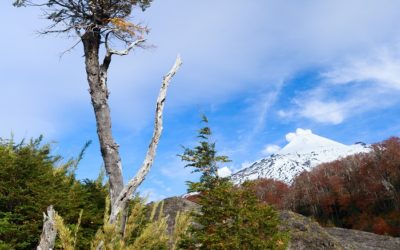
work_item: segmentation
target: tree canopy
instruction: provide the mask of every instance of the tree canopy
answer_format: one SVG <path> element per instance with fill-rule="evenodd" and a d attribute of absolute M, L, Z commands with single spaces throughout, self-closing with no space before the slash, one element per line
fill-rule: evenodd
<path fill-rule="evenodd" d="M 101 35 L 102 39 L 106 46 L 109 46 L 108 42 L 110 38 L 114 38 L 127 44 L 130 44 L 136 40 L 143 38 L 144 34 L 149 31 L 146 27 L 135 24 L 128 21 L 133 9 L 137 7 L 144 11 L 150 6 L 152 0 L 15 0 L 13 5 L 18 7 L 27 6 L 36 6 L 42 8 L 44 17 L 53 22 L 42 33 L 72 33 L 77 36 L 82 37 L 85 33 L 94 31 Z"/>

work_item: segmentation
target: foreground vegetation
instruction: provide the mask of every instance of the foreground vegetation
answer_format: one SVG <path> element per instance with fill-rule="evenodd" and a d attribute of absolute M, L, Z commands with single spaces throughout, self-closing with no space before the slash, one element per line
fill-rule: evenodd
<path fill-rule="evenodd" d="M 236 187 L 227 179 L 217 177 L 217 163 L 229 161 L 226 156 L 217 156 L 214 143 L 209 142 L 211 131 L 208 127 L 201 129 L 201 138 L 204 139 L 196 150 L 187 149 L 182 157 L 189 160 L 189 164 L 202 174 L 200 181 L 189 183 L 189 190 L 201 192 L 199 203 L 202 207 L 200 213 L 187 214 L 178 212 L 174 224 L 174 230 L 168 231 L 168 217 L 163 214 L 163 203 L 145 205 L 145 201 L 137 196 L 130 200 L 126 225 L 120 215 L 116 223 L 109 223 L 110 209 L 110 202 L 108 198 L 107 185 L 103 185 L 103 175 L 95 181 L 86 180 L 80 181 L 75 178 L 75 171 L 87 145 L 76 159 L 72 159 L 63 163 L 61 156 L 52 156 L 50 145 L 42 143 L 42 138 L 28 142 L 16 143 L 12 140 L 0 140 L 0 249 L 35 249 L 38 243 L 43 223 L 43 213 L 49 205 L 53 205 L 57 212 L 54 217 L 55 226 L 58 231 L 55 249 L 98 249 L 98 245 L 103 249 L 147 249 L 151 250 L 170 249 L 284 249 L 287 242 L 287 235 L 278 230 L 279 221 L 277 211 L 269 205 L 260 203 L 251 189 Z"/>
<path fill-rule="evenodd" d="M 151 207 L 145 205 L 145 201 L 137 196 L 129 202 L 129 214 L 124 232 L 120 231 L 121 223 L 110 224 L 108 220 L 110 205 L 107 193 L 107 186 L 102 184 L 103 178 L 102 174 L 96 181 L 85 180 L 81 181 L 76 180 L 74 173 L 79 162 L 83 155 L 84 149 L 77 159 L 71 159 L 65 163 L 61 163 L 62 157 L 50 155 L 50 145 L 46 144 L 42 145 L 42 137 L 28 143 L 0 140 L 0 249 L 8 250 L 15 249 L 36 249 L 42 231 L 43 219 L 43 213 L 50 204 L 54 205 L 56 211 L 55 222 L 58 233 L 56 249 L 96 249 L 99 244 L 103 244 L 103 249 L 151 249 L 155 250 L 166 249 L 175 249 L 180 238 L 180 234 L 185 231 L 189 223 L 189 218 L 187 214 L 178 213 L 176 220 L 176 229 L 172 235 L 167 235 L 167 217 L 162 214 L 162 204 L 155 204 Z"/>
<path fill-rule="evenodd" d="M 84 151 L 77 158 L 62 162 L 62 157 L 52 155 L 50 145 L 42 143 L 41 138 L 27 142 L 16 143 L 12 140 L 0 140 L 0 249 L 34 249 L 38 242 L 43 221 L 43 213 L 48 205 L 53 204 L 58 213 L 57 220 L 58 237 L 55 249 L 94 249 L 100 244 L 106 249 L 285 249 L 289 238 L 288 234 L 279 230 L 280 221 L 276 209 L 289 209 L 315 218 L 322 224 L 368 231 L 381 234 L 400 236 L 400 210 L 399 206 L 400 176 L 400 138 L 391 138 L 381 143 L 373 145 L 370 153 L 351 156 L 334 162 L 321 165 L 296 177 L 291 186 L 275 180 L 262 179 L 247 183 L 240 187 L 232 185 L 228 179 L 219 177 L 217 171 L 219 163 L 228 161 L 228 157 L 216 155 L 215 144 L 211 142 L 211 130 L 207 127 L 200 130 L 198 146 L 191 149 L 187 147 L 181 157 L 187 162 L 187 166 L 202 174 L 199 182 L 189 182 L 189 191 L 198 193 L 195 201 L 202 206 L 200 210 L 190 216 L 179 213 L 175 220 L 175 231 L 168 233 L 167 224 L 167 216 L 163 215 L 162 203 L 151 206 L 145 205 L 145 201 L 137 196 L 131 200 L 127 223 L 124 233 L 119 230 L 121 221 L 116 224 L 108 224 L 109 208 L 107 185 L 102 184 L 103 176 L 94 181 L 88 180 L 79 181 L 75 177 L 75 171 Z"/>
<path fill-rule="evenodd" d="M 65 163 L 61 162 L 61 157 L 50 155 L 50 145 L 46 144 L 42 145 L 42 141 L 40 137 L 27 143 L 17 143 L 12 140 L 0 140 L 0 249 L 34 249 L 37 245 L 42 229 L 43 219 L 43 213 L 49 205 L 53 204 L 56 210 L 63 216 L 65 224 L 74 230 L 74 226 L 78 220 L 81 209 L 83 211 L 78 234 L 77 248 L 84 249 L 89 249 L 91 239 L 102 224 L 105 205 L 106 188 L 102 183 L 102 177 L 95 181 L 87 180 L 80 181 L 76 179 L 74 173 L 82 154 L 76 159 L 71 159 Z"/>

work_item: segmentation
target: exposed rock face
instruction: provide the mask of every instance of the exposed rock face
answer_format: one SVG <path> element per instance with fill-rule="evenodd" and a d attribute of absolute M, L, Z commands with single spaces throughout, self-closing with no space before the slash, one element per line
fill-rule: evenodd
<path fill-rule="evenodd" d="M 316 222 L 312 221 L 311 219 L 295 213 L 290 211 L 280 211 L 280 217 L 282 221 L 282 229 L 290 232 L 290 237 L 291 239 L 287 249 L 290 250 L 331 250 L 346 249 L 339 240 L 332 236 L 323 228 Z"/>
<path fill-rule="evenodd" d="M 340 249 L 347 250 L 400 250 L 400 238 L 379 235 L 371 233 L 355 230 L 334 227 L 330 228 L 323 228 L 316 222 L 311 219 L 289 211 L 281 211 L 280 216 L 283 222 L 282 229 L 290 231 L 291 240 L 287 250 L 320 250 L 318 249 L 332 250 Z"/>
<path fill-rule="evenodd" d="M 189 200 L 178 197 L 171 197 L 163 200 L 164 204 L 163 212 L 164 214 L 169 216 L 167 221 L 168 225 L 168 232 L 172 234 L 173 227 L 175 222 L 175 218 L 177 214 L 178 211 L 185 212 L 190 212 L 199 209 L 200 207 L 199 205 Z"/>
<path fill-rule="evenodd" d="M 371 233 L 355 230 L 346 229 L 340 228 L 325 228 L 326 231 L 340 241 L 345 247 L 345 249 L 352 249 L 375 250 L 400 250 L 400 238 L 396 238 L 388 236 L 378 235 Z"/>
<path fill-rule="evenodd" d="M 378 235 L 371 233 L 355 230 L 339 228 L 323 228 L 316 222 L 311 219 L 296 213 L 289 211 L 280 211 L 280 217 L 282 221 L 281 229 L 285 231 L 289 231 L 291 239 L 289 244 L 287 250 L 400 250 L 400 238 Z M 199 205 L 186 199 L 179 197 L 172 197 L 164 200 L 164 213 L 169 215 L 168 223 L 169 227 L 169 232 L 171 232 L 173 227 L 174 221 L 177 211 L 191 211 L 199 209 Z"/>

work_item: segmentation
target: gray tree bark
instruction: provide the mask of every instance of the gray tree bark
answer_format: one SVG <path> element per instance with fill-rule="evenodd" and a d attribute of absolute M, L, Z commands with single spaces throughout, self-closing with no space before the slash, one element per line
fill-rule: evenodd
<path fill-rule="evenodd" d="M 86 69 L 92 103 L 96 118 L 97 132 L 99 139 L 101 151 L 106 171 L 109 178 L 111 207 L 110 223 L 114 223 L 119 213 L 125 209 L 128 200 L 142 182 L 150 169 L 154 159 L 157 147 L 162 131 L 162 115 L 168 87 L 170 82 L 182 64 L 180 57 L 178 56 L 171 70 L 164 76 L 157 101 L 153 136 L 143 164 L 135 176 L 124 188 L 123 180 L 121 160 L 117 143 L 115 142 L 112 134 L 110 110 L 108 104 L 108 99 L 109 93 L 107 87 L 107 75 L 109 66 L 111 62 L 112 55 L 127 55 L 129 51 L 144 40 L 140 39 L 131 43 L 125 51 L 119 51 L 110 49 L 107 42 L 107 36 L 105 42 L 106 54 L 101 65 L 99 62 L 99 50 L 101 38 L 98 30 L 94 29 L 85 33 L 82 38 L 84 48 Z M 122 232 L 125 230 L 122 225 Z"/>
<path fill-rule="evenodd" d="M 110 108 L 109 110 L 108 99 L 109 93 L 107 87 L 107 73 L 109 65 L 111 61 L 111 55 L 105 57 L 103 62 L 100 66 L 99 59 L 99 49 L 101 38 L 98 30 L 94 29 L 91 31 L 87 31 L 82 38 L 85 56 L 85 63 L 88 82 L 92 105 L 94 110 L 96 121 L 97 132 L 100 144 L 101 153 L 103 158 L 105 168 L 109 179 L 111 204 L 113 204 L 123 188 L 124 184 L 123 183 L 121 160 L 119 152 L 119 145 L 115 142 L 112 134 L 111 123 Z"/>
<path fill-rule="evenodd" d="M 40 239 L 39 245 L 37 246 L 37 250 L 51 250 L 54 248 L 55 240 L 57 234 L 57 230 L 55 224 L 54 218 L 55 212 L 52 205 L 47 208 L 47 216 L 45 213 L 43 214 L 44 218 L 44 220 L 42 232 Z"/>

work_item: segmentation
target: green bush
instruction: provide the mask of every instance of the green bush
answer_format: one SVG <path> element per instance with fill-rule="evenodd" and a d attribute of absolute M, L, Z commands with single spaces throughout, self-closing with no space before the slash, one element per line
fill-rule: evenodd
<path fill-rule="evenodd" d="M 112 225 L 108 223 L 108 209 L 110 204 L 106 204 L 107 187 L 102 184 L 102 175 L 95 181 L 87 180 L 79 181 L 75 179 L 74 172 L 83 155 L 84 149 L 77 159 L 72 159 L 61 165 L 61 156 L 51 156 L 49 144 L 42 145 L 42 138 L 21 143 L 17 144 L 13 141 L 0 140 L 0 250 L 23 249 L 36 249 L 41 234 L 43 222 L 43 213 L 49 205 L 53 205 L 57 213 L 55 218 L 58 235 L 55 249 L 95 249 L 102 240 L 105 249 L 146 249 L 150 250 L 175 249 L 181 234 L 185 232 L 189 224 L 189 215 L 178 213 L 176 220 L 176 228 L 171 235 L 167 235 L 167 217 L 162 215 L 162 208 L 158 209 L 158 216 L 154 218 L 158 206 L 154 206 L 153 211 L 149 217 L 150 212 L 142 199 L 136 197 L 130 203 L 129 215 L 124 235 L 120 231 L 120 224 Z"/>
<path fill-rule="evenodd" d="M 259 203 L 253 192 L 248 187 L 235 187 L 232 183 L 227 180 L 222 179 L 215 183 L 213 188 L 207 191 L 203 191 L 199 198 L 199 204 L 202 206 L 200 212 L 193 215 L 195 223 L 190 229 L 188 234 L 181 243 L 180 247 L 183 249 L 211 249 L 215 250 L 242 249 L 285 249 L 288 237 L 286 233 L 280 232 L 278 227 L 280 222 L 277 212 L 270 205 Z"/>
<path fill-rule="evenodd" d="M 42 145 L 42 137 L 27 143 L 22 142 L 17 144 L 12 140 L 0 140 L 0 249 L 35 249 L 41 233 L 43 221 L 43 213 L 50 204 L 54 205 L 55 210 L 64 217 L 65 223 L 72 228 L 77 221 L 82 208 L 83 212 L 79 233 L 77 236 L 79 240 L 78 249 L 88 249 L 98 227 L 102 225 L 102 219 L 105 205 L 104 198 L 107 193 L 106 188 L 99 182 L 87 180 L 81 181 L 75 180 L 74 171 L 84 152 L 76 159 L 69 160 L 65 163 L 61 163 L 61 157 L 50 155 L 50 148 L 48 144 Z"/>

